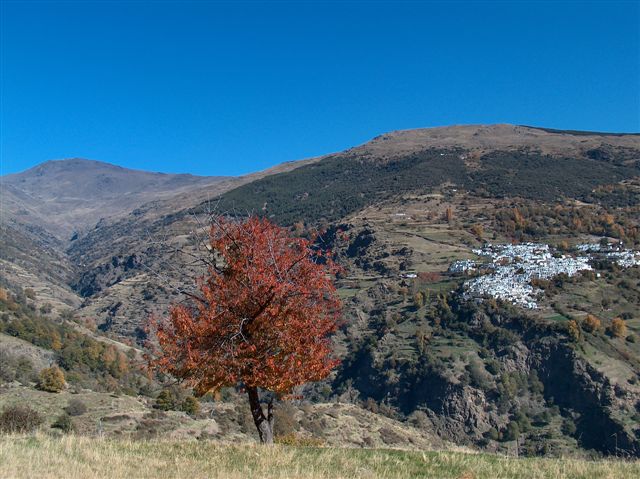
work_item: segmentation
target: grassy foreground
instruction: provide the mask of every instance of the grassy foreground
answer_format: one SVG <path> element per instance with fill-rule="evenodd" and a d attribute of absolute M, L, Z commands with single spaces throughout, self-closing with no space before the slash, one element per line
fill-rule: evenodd
<path fill-rule="evenodd" d="M 249 445 L 235 446 L 211 442 L 177 441 L 164 440 L 139 442 L 68 436 L 58 438 L 43 436 L 0 437 L 0 478 L 66 478 L 70 479 L 101 478 L 249 478 L 447 478 L 470 479 L 491 478 L 611 478 L 640 477 L 640 462 L 610 461 L 588 461 L 573 459 L 516 459 L 484 454 L 453 452 L 291 447 L 277 446 L 270 448 Z"/>

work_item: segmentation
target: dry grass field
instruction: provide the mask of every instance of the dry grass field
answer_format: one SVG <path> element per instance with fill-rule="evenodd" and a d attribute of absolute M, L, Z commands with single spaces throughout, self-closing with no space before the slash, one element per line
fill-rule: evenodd
<path fill-rule="evenodd" d="M 0 436 L 0 478 L 60 478 L 73 479 L 106 478 L 114 479 L 155 478 L 319 478 L 457 478 L 474 479 L 519 478 L 640 478 L 640 463 L 618 460 L 592 461 L 573 459 L 508 458 L 494 455 L 457 452 L 303 447 L 244 445 L 229 445 L 206 441 L 171 441 L 167 440 L 147 441 L 111 440 L 77 436 L 54 437 L 38 435 L 34 436 Z"/>

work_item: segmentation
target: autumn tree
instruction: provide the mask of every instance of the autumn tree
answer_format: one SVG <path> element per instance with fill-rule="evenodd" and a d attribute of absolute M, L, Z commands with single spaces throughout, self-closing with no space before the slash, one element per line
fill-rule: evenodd
<path fill-rule="evenodd" d="M 579 341 L 582 337 L 580 329 L 576 320 L 569 320 L 567 323 L 567 331 L 569 335 L 573 341 Z"/>
<path fill-rule="evenodd" d="M 582 327 L 585 331 L 593 333 L 601 329 L 601 321 L 596 317 L 594 315 L 588 314 L 582 324 Z"/>
<path fill-rule="evenodd" d="M 482 225 L 480 224 L 475 224 L 471 227 L 471 231 L 474 236 L 480 241 L 482 241 L 484 233 L 484 229 Z"/>
<path fill-rule="evenodd" d="M 513 220 L 518 228 L 522 228 L 525 224 L 525 222 L 524 218 L 522 214 L 518 208 L 514 208 L 513 213 Z"/>
<path fill-rule="evenodd" d="M 624 321 L 620 318 L 614 318 L 611 323 L 609 329 L 609 333 L 614 337 L 621 337 L 625 336 L 627 331 L 627 327 Z"/>
<path fill-rule="evenodd" d="M 424 304 L 424 296 L 422 292 L 419 291 L 414 294 L 413 299 L 414 304 L 418 309 L 422 307 Z"/>
<path fill-rule="evenodd" d="M 162 371 L 184 380 L 199 394 L 214 393 L 223 387 L 240 386 L 247 392 L 250 408 L 261 442 L 269 444 L 273 442 L 273 401 L 269 401 L 266 412 L 261 405 L 260 390 L 269 391 L 280 397 L 290 395 L 296 386 L 325 378 L 338 362 L 331 357 L 330 335 L 336 330 L 340 304 L 331 277 L 337 270 L 329 255 L 313 248 L 313 240 L 292 236 L 290 232 L 256 216 L 242 221 L 221 217 L 213 220 L 208 239 L 211 256 L 208 260 L 208 272 L 197 280 L 197 292 L 189 295 L 189 302 L 171 306 L 168 317 L 152 322 L 158 345 L 150 364 Z"/>
<path fill-rule="evenodd" d="M 446 208 L 445 213 L 445 220 L 449 223 L 451 223 L 453 221 L 454 215 L 453 210 L 450 206 Z"/>
<path fill-rule="evenodd" d="M 63 390 L 66 384 L 65 379 L 64 373 L 59 367 L 54 365 L 53 367 L 43 369 L 40 373 L 39 382 L 39 388 L 45 391 L 57 393 Z"/>

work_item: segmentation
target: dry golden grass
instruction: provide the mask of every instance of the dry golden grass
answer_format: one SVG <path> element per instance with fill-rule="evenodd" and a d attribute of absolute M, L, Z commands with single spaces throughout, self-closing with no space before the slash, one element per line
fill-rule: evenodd
<path fill-rule="evenodd" d="M 299 447 L 246 445 L 238 446 L 202 441 L 148 441 L 110 440 L 76 436 L 66 436 L 59 438 L 44 436 L 0 436 L 0 478 L 55 478 L 78 479 L 101 478 L 119 479 L 154 478 L 249 478 L 454 478 L 458 479 L 533 478 L 640 478 L 640 463 L 624 461 L 589 461 L 574 459 L 517 459 L 485 454 L 433 451 L 404 451 L 396 450 Z"/>

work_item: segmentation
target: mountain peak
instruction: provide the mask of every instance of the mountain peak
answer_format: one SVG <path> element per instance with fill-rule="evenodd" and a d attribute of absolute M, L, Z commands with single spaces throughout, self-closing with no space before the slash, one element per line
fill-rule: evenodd
<path fill-rule="evenodd" d="M 32 215 L 40 216 L 48 225 L 49 230 L 60 237 L 66 237 L 73 231 L 93 226 L 100 218 L 128 213 L 142 204 L 217 183 L 225 177 L 205 177 L 186 174 L 169 174 L 129 169 L 101 161 L 79 158 L 46 161 L 22 172 L 2 177 L 3 191 L 3 210 L 15 216 L 19 221 L 29 223 Z"/>

